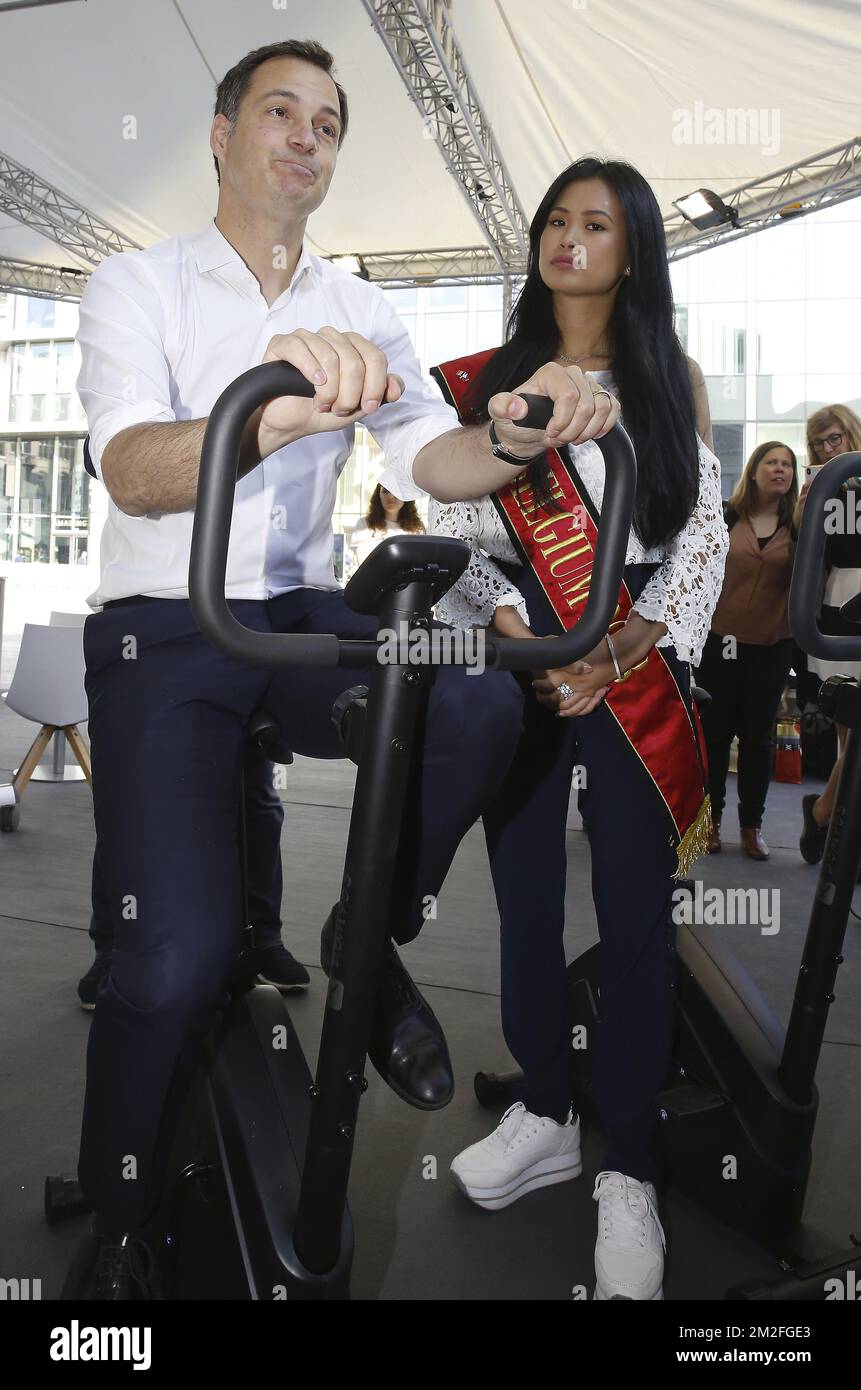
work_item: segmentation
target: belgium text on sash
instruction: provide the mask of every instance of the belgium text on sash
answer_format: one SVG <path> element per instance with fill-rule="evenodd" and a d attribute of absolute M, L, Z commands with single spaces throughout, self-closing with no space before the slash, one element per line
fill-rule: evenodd
<path fill-rule="evenodd" d="M 611 686 L 604 702 L 658 791 L 669 818 L 678 859 L 676 877 L 684 877 L 695 858 L 705 852 L 711 821 L 705 774 L 705 748 L 697 712 L 680 687 L 669 663 L 658 648 L 653 646 L 646 659 Z M 552 450 L 547 452 L 548 482 L 555 509 L 549 512 L 536 498 L 528 481 L 523 475 L 499 490 L 492 499 L 521 563 L 535 574 L 546 602 L 548 626 L 564 632 L 575 626 L 584 610 L 589 591 L 597 536 L 597 515 L 592 502 L 566 452 Z M 432 372 L 448 400 L 459 410 L 467 388 L 491 354 L 486 352 L 437 366 Z M 610 633 L 624 625 L 633 607 L 629 588 L 622 582 Z"/>

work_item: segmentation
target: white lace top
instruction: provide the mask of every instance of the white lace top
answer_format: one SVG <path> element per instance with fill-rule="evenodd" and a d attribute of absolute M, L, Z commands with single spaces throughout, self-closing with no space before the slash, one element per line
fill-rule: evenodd
<path fill-rule="evenodd" d="M 674 647 L 679 659 L 698 665 L 720 593 L 730 538 L 723 518 L 719 461 L 698 436 L 700 484 L 698 498 L 689 520 L 667 548 L 646 551 L 632 529 L 626 555 L 626 564 L 660 562 L 633 607 L 644 619 L 663 622 L 668 630 L 656 645 Z M 508 564 L 519 561 L 489 494 L 475 500 L 448 504 L 430 501 L 428 532 L 462 538 L 471 543 L 472 558 L 462 577 L 435 607 L 438 620 L 456 627 L 489 625 L 497 606 L 515 606 L 525 623 L 529 622 L 524 598 L 493 561 L 493 556 Z M 599 514 L 602 503 L 605 477 L 603 457 L 597 445 L 590 441 L 571 447 L 572 460 Z M 610 372 L 588 373 L 616 393 Z"/>

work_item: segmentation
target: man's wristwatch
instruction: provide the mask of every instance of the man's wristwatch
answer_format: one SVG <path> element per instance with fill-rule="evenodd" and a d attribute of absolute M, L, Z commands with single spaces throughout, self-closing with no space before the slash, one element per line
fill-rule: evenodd
<path fill-rule="evenodd" d="M 491 446 L 491 451 L 494 457 L 519 468 L 523 468 L 545 457 L 546 450 L 542 449 L 539 453 L 528 458 L 519 458 L 508 452 L 498 439 L 493 420 L 489 427 L 489 435 Z"/>

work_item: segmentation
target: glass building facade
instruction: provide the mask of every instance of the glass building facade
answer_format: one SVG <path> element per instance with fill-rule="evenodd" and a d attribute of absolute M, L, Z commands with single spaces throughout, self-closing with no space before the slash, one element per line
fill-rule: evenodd
<path fill-rule="evenodd" d="M 90 479 L 83 466 L 83 443 L 87 423 L 74 387 L 80 358 L 73 338 L 77 328 L 77 305 L 11 294 L 0 296 L 0 562 L 76 565 L 89 564 L 90 514 Z"/>
<path fill-rule="evenodd" d="M 841 402 L 861 414 L 861 338 L 857 326 L 861 312 L 861 199 L 855 199 L 671 264 L 671 272 L 678 328 L 689 354 L 699 362 L 707 380 L 717 454 L 721 461 L 725 497 L 730 493 L 756 444 L 773 439 L 794 448 L 802 468 L 806 458 L 805 419 L 821 406 Z"/>

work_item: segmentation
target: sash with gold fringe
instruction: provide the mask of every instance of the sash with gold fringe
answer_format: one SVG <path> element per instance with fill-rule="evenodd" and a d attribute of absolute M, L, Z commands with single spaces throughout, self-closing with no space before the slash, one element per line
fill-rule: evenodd
<path fill-rule="evenodd" d="M 706 752 L 699 717 L 687 690 L 660 649 L 654 646 L 646 658 L 611 685 L 604 702 L 660 795 L 672 827 L 671 840 L 677 851 L 676 879 L 684 876 L 696 858 L 705 852 L 711 821 L 706 772 Z M 520 476 L 491 497 L 521 563 L 534 573 L 541 590 L 549 626 L 557 632 L 570 630 L 581 617 L 589 591 L 597 536 L 598 514 L 566 451 L 550 450 L 547 455 L 549 489 L 557 510 L 547 511 L 535 497 L 529 482 Z M 431 371 L 448 401 L 460 412 L 466 391 L 495 349 L 447 362 Z M 624 626 L 634 604 L 624 581 L 609 632 Z"/>

